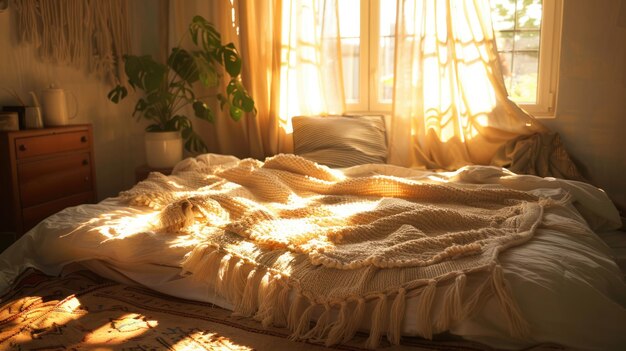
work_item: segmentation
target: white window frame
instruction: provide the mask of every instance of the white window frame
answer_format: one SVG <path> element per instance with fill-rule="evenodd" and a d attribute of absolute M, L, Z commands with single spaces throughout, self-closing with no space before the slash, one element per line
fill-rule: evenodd
<path fill-rule="evenodd" d="M 533 116 L 545 118 L 554 118 L 556 115 L 556 111 L 559 77 L 560 57 L 564 0 L 543 0 L 542 5 L 542 18 L 539 57 L 537 91 L 537 99 L 535 104 L 529 104 L 519 103 L 519 105 Z"/>
<path fill-rule="evenodd" d="M 556 105 L 558 89 L 563 9 L 564 0 L 543 0 L 542 7 L 542 17 L 538 72 L 537 93 L 537 99 L 535 104 L 519 104 L 524 110 L 537 117 L 549 118 L 556 116 Z M 346 104 L 347 112 L 356 113 L 390 113 L 393 104 L 380 103 L 377 98 L 378 52 L 380 39 L 379 34 L 379 16 L 378 16 L 381 0 L 360 0 L 361 9 L 360 14 L 360 41 L 359 96 L 360 102 Z"/>

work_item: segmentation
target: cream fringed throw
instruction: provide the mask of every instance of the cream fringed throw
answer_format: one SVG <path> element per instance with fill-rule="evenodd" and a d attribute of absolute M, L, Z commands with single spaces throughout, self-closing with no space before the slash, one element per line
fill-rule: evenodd
<path fill-rule="evenodd" d="M 543 209 L 549 202 L 524 192 L 501 188 L 423 182 L 387 176 L 349 178 L 338 172 L 293 155 L 278 155 L 263 162 L 247 159 L 223 167 L 217 166 L 167 177 L 156 173 L 120 196 L 135 205 L 148 205 L 160 211 L 160 220 L 155 226 L 163 231 L 189 231 L 204 238 L 203 244 L 195 248 L 183 262 L 183 270 L 200 280 L 215 282 L 216 292 L 230 300 L 237 315 L 252 316 L 266 325 L 287 326 L 295 339 L 307 339 L 334 344 L 351 339 L 365 318 L 371 318 L 367 347 L 376 347 L 384 334 L 391 343 L 398 344 L 405 313 L 417 315 L 423 337 L 447 330 L 452 322 L 465 318 L 488 296 L 495 295 L 509 320 L 512 334 L 523 335 L 527 327 L 505 283 L 497 260 L 498 252 L 531 239 L 542 219 Z M 465 291 L 466 274 L 483 271 L 486 279 L 477 291 Z M 445 288 L 442 312 L 433 316 L 431 310 L 437 286 Z M 417 311 L 405 311 L 405 300 L 410 297 L 418 297 Z M 365 314 L 367 302 L 374 302 L 373 313 Z"/>

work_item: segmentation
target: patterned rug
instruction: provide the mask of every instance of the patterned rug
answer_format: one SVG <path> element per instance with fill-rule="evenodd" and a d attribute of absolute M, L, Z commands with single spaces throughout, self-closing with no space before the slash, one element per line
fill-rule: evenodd
<path fill-rule="evenodd" d="M 22 275 L 11 290 L 0 299 L 0 350 L 217 350 L 324 350 L 322 346 L 289 340 L 287 329 L 265 328 L 253 320 L 231 317 L 231 312 L 210 304 L 174 298 L 144 288 L 116 283 L 86 271 L 74 272 L 63 277 L 49 277 L 39 272 L 30 270 Z M 415 338 L 404 338 L 402 346 L 386 347 L 386 350 L 493 350 L 480 344 L 463 341 L 432 341 Z M 360 335 L 348 345 L 339 345 L 333 348 L 341 350 L 364 350 L 365 335 Z M 544 345 L 541 350 L 561 350 L 561 348 Z"/>

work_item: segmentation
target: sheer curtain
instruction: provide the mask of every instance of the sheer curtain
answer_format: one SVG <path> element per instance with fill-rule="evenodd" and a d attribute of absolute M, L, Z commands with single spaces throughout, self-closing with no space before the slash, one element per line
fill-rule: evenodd
<path fill-rule="evenodd" d="M 344 103 L 338 33 L 337 0 L 264 0 L 246 1 L 232 0 L 206 1 L 169 0 L 169 45 L 178 45 L 178 38 L 183 36 L 192 17 L 198 13 L 214 24 L 222 35 L 222 42 L 233 42 L 239 50 L 243 61 L 242 81 L 254 99 L 258 111 L 256 116 L 248 115 L 238 122 L 234 122 L 225 114 L 220 112 L 216 102 L 212 106 L 217 117 L 214 125 L 198 122 L 195 126 L 206 142 L 211 152 L 230 154 L 240 157 L 253 157 L 261 159 L 274 154 L 293 151 L 291 132 L 291 117 L 299 115 L 320 115 L 344 112 Z"/>
<path fill-rule="evenodd" d="M 390 136 L 389 162 L 405 166 L 419 166 L 438 169 L 454 169 L 469 164 L 489 164 L 496 151 L 510 139 L 543 131 L 543 127 L 508 98 L 500 69 L 491 23 L 489 0 L 399 0 L 397 13 L 394 100 Z"/>

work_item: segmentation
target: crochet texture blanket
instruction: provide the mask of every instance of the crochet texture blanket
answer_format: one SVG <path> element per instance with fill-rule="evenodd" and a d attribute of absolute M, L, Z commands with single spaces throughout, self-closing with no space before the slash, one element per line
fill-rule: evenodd
<path fill-rule="evenodd" d="M 508 319 L 511 333 L 520 337 L 529 330 L 506 285 L 497 258 L 500 251 L 529 240 L 542 220 L 543 209 L 552 202 L 524 192 L 499 187 L 429 182 L 379 175 L 353 178 L 293 155 L 277 155 L 262 162 L 248 159 L 226 165 L 179 173 L 168 177 L 156 173 L 119 197 L 135 205 L 149 206 L 160 212 L 154 228 L 164 232 L 193 232 L 204 240 L 182 262 L 183 274 L 191 274 L 200 281 L 213 282 L 216 292 L 233 304 L 235 314 L 253 317 L 266 325 L 287 326 L 292 332 L 292 338 L 324 342 L 329 345 L 351 339 L 365 320 L 369 319 L 368 347 L 376 348 L 384 335 L 393 344 L 399 343 L 403 318 L 409 313 L 417 317 L 421 335 L 427 338 L 448 329 L 452 322 L 466 318 L 487 297 L 495 295 Z M 484 282 L 475 291 L 465 291 L 466 274 L 483 272 Z M 434 316 L 431 311 L 437 286 L 445 287 L 441 312 Z M 417 311 L 405 311 L 406 301 L 410 296 L 418 299 Z M 366 305 L 374 305 L 373 311 L 366 312 Z"/>

